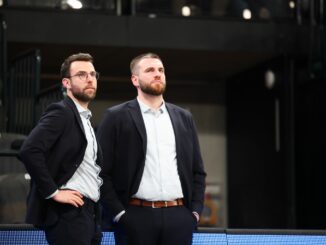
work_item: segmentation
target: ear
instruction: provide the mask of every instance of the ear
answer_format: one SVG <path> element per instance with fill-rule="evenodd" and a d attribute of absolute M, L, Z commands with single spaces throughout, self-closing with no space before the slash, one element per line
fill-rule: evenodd
<path fill-rule="evenodd" d="M 133 84 L 135 87 L 139 87 L 138 76 L 133 74 L 131 77 L 131 80 Z"/>
<path fill-rule="evenodd" d="M 63 77 L 62 82 L 63 87 L 65 87 L 67 89 L 71 88 L 70 79 L 64 78 Z"/>

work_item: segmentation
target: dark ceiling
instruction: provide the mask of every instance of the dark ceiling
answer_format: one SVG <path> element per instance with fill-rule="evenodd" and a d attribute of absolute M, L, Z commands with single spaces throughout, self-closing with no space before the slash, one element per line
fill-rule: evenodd
<path fill-rule="evenodd" d="M 202 103 L 224 103 L 224 96 L 225 82 L 229 77 L 267 60 L 274 56 L 271 54 L 261 53 L 239 52 L 230 53 L 230 52 L 205 51 L 162 49 L 154 48 L 147 49 L 145 48 L 130 48 L 104 47 L 85 45 L 30 44 L 11 43 L 8 46 L 8 56 L 12 58 L 31 49 L 39 49 L 41 53 L 41 89 L 45 89 L 49 87 L 60 83 L 59 70 L 64 58 L 73 53 L 80 52 L 89 52 L 95 58 L 95 67 L 100 73 L 100 80 L 101 85 L 97 95 L 97 99 L 127 100 L 135 96 L 135 90 L 130 81 L 129 63 L 132 58 L 141 53 L 146 52 L 156 52 L 163 60 L 166 70 L 167 81 L 169 88 L 166 94 L 166 98 L 173 101 L 184 102 L 199 101 Z"/>
<path fill-rule="evenodd" d="M 306 52 L 308 45 L 306 45 L 307 36 L 305 27 L 299 27 L 292 23 L 258 22 L 207 20 L 168 18 L 152 18 L 133 16 L 113 16 L 84 12 L 48 11 L 27 11 L 11 9 L 0 9 L 0 13 L 7 24 L 6 36 L 9 62 L 18 55 L 28 50 L 39 49 L 41 54 L 41 87 L 45 88 L 50 85 L 60 83 L 59 70 L 64 58 L 76 52 L 89 52 L 95 59 L 95 65 L 101 76 L 100 81 L 114 91 L 129 89 L 133 91 L 130 82 L 129 62 L 135 56 L 144 52 L 154 52 L 160 55 L 166 68 L 168 84 L 180 87 L 179 93 L 183 87 L 191 88 L 195 91 L 201 87 L 205 87 L 206 91 L 213 84 L 223 83 L 231 76 L 239 73 L 277 56 L 288 54 L 297 54 Z"/>
<path fill-rule="evenodd" d="M 9 61 L 28 50 L 37 49 L 41 51 L 42 66 L 41 71 L 44 76 L 58 76 L 61 63 L 63 59 L 73 53 L 80 52 L 89 52 L 95 59 L 95 64 L 96 68 L 101 74 L 102 80 L 129 81 L 129 63 L 132 58 L 137 55 L 144 52 L 155 52 L 160 55 L 164 63 L 168 77 L 176 82 L 194 82 L 199 81 L 214 82 L 223 81 L 230 76 L 238 73 L 256 65 L 273 57 L 273 54 L 263 53 L 241 52 L 228 52 L 185 50 L 162 49 L 154 48 L 129 48 L 107 47 L 87 45 L 75 45 L 41 44 L 35 43 L 31 44 L 21 43 L 9 43 L 8 48 L 8 53 Z"/>

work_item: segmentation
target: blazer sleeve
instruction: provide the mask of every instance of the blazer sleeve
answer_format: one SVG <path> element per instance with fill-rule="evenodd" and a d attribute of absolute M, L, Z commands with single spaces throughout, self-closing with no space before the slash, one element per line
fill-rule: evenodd
<path fill-rule="evenodd" d="M 114 187 L 113 180 L 114 167 L 116 156 L 115 143 L 117 139 L 117 133 L 115 125 L 115 115 L 109 110 L 107 110 L 97 130 L 97 137 L 100 145 L 102 149 L 103 157 L 103 166 L 101 171 L 100 176 L 103 180 L 103 183 L 101 187 L 101 203 L 103 204 L 104 208 L 108 209 L 110 216 L 115 217 L 119 213 L 124 210 L 124 206 L 119 199 Z"/>
<path fill-rule="evenodd" d="M 54 193 L 58 188 L 53 178 L 50 173 L 47 160 L 47 157 L 52 148 L 64 130 L 66 120 L 69 120 L 67 113 L 63 106 L 56 104 L 51 104 L 41 118 L 38 124 L 31 132 L 25 141 L 21 149 L 19 157 L 24 164 L 33 181 L 34 181 L 42 197 L 45 198 Z"/>
<path fill-rule="evenodd" d="M 206 173 L 204 169 L 204 166 L 201 154 L 199 142 L 196 128 L 195 124 L 191 115 L 190 115 L 189 119 L 193 140 L 193 174 L 193 178 L 192 201 L 191 199 L 192 205 L 192 210 L 198 212 L 196 213 L 201 214 L 203 207 L 204 203 L 205 189 L 206 185 L 205 181 L 206 177 Z"/>

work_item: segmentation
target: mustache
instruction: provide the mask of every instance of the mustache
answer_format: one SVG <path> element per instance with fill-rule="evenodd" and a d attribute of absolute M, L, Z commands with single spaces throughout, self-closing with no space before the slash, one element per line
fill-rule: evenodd
<path fill-rule="evenodd" d="M 96 88 L 92 86 L 88 86 L 84 88 L 84 90 L 88 89 L 92 89 L 96 90 Z"/>

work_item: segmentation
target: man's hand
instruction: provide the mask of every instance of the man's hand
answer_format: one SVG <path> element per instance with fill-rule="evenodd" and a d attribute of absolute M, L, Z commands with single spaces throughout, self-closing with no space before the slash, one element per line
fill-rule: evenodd
<path fill-rule="evenodd" d="M 78 191 L 70 190 L 59 190 L 57 194 L 56 195 L 52 197 L 52 199 L 60 203 L 63 203 L 70 204 L 76 207 L 82 206 L 84 204 L 83 197 Z"/>

